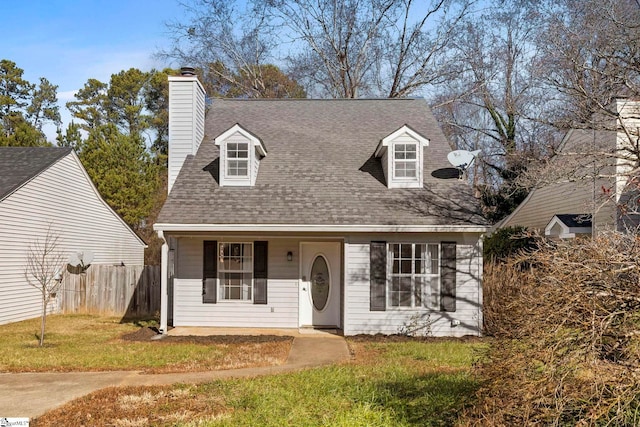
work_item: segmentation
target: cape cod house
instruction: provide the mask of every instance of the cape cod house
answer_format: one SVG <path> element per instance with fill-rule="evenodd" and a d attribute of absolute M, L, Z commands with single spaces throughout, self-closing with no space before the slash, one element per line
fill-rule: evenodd
<path fill-rule="evenodd" d="M 165 242 L 162 249 L 162 288 L 161 331 L 166 334 L 168 326 L 307 328 L 337 328 L 347 335 L 366 333 L 392 334 L 402 332 L 429 333 L 443 336 L 480 335 L 482 324 L 482 234 L 487 230 L 469 186 L 454 173 L 446 173 L 449 146 L 424 99 L 337 100 L 213 100 L 205 116 L 205 93 L 197 78 L 187 73 L 169 79 L 169 194 L 154 227 Z"/>
<path fill-rule="evenodd" d="M 45 147 L 0 147 L 0 324 L 41 316 L 41 292 L 28 283 L 25 274 L 29 250 L 37 239 L 42 244 L 49 229 L 58 236 L 58 249 L 66 260 L 70 253 L 91 251 L 94 255 L 93 264 L 142 265 L 144 261 L 144 249 L 146 245 L 108 205 L 102 198 L 88 176 L 76 154 L 69 148 Z M 55 300 L 50 308 L 55 309 Z"/>

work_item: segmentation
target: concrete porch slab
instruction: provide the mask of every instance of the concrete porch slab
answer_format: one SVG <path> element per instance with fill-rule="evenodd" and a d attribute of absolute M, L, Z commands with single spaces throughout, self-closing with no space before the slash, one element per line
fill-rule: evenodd
<path fill-rule="evenodd" d="M 292 328 L 240 328 L 218 327 L 195 327 L 180 326 L 170 329 L 166 334 L 170 336 L 202 336 L 225 335 L 265 335 L 286 336 L 301 337 L 299 336 L 312 337 L 322 337 L 329 338 L 334 336 L 339 338 L 341 330 L 334 329 Z"/>

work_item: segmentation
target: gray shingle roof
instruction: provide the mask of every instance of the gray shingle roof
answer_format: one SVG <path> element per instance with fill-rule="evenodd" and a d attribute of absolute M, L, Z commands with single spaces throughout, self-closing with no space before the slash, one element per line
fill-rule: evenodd
<path fill-rule="evenodd" d="M 215 100 L 207 115 L 204 139 L 196 155 L 188 157 L 158 218 L 158 223 L 193 224 L 413 225 L 486 225 L 478 213 L 478 205 L 468 184 L 457 179 L 443 179 L 432 176 L 432 172 L 452 167 L 445 158 L 451 149 L 425 101 L 420 99 L 385 100 Z M 387 189 L 380 160 L 372 156 L 380 140 L 406 125 L 430 140 L 424 156 L 424 189 Z M 222 187 L 218 186 L 219 148 L 214 145 L 213 139 L 237 123 L 262 140 L 268 148 L 268 155 L 261 160 L 256 185 L 252 187 Z"/>
<path fill-rule="evenodd" d="M 57 161 L 71 152 L 71 148 L 45 147 L 0 147 L 0 201 L 24 184 L 45 170 Z"/>

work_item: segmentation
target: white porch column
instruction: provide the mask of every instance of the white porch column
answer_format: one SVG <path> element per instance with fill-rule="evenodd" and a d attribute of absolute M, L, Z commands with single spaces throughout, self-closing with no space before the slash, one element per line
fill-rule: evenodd
<path fill-rule="evenodd" d="M 167 334 L 168 327 L 167 323 L 168 315 L 168 259 L 169 247 L 166 240 L 163 235 L 162 231 L 158 231 L 158 236 L 164 240 L 161 249 L 161 295 L 160 318 L 160 325 L 159 329 L 162 334 Z"/>

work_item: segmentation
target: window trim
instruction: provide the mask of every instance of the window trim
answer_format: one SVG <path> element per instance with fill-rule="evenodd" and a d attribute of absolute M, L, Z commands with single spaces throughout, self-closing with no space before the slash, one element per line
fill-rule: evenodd
<path fill-rule="evenodd" d="M 224 242 L 218 241 L 217 254 L 217 261 L 218 269 L 216 281 L 217 302 L 221 304 L 253 304 L 255 295 L 254 286 L 254 256 L 254 241 L 234 241 Z M 224 298 L 223 285 L 221 278 L 223 273 L 231 273 L 250 274 L 249 288 L 251 293 L 251 299 L 230 299 Z M 243 271 L 231 270 L 226 270 L 223 268 L 224 264 L 223 245 L 234 245 L 232 244 L 250 245 L 251 251 L 251 256 L 249 261 L 250 271 L 242 270 Z"/>
<path fill-rule="evenodd" d="M 250 171 L 251 145 L 249 141 L 243 142 L 227 141 L 225 144 L 225 162 L 226 176 L 232 179 L 245 179 L 249 177 Z M 239 166 L 242 161 L 245 165 L 246 174 L 232 174 L 230 164 L 231 161 L 237 162 Z M 246 157 L 239 157 L 238 154 L 246 152 Z M 231 145 L 235 145 L 236 149 L 231 151 L 230 147 Z M 229 154 L 233 152 L 237 155 L 231 158 Z M 241 150 L 239 147 L 241 144 L 247 148 Z M 234 169 L 241 169 L 237 165 Z"/>
<path fill-rule="evenodd" d="M 392 179 L 397 182 L 416 182 L 419 178 L 419 162 L 420 154 L 417 140 L 415 143 L 409 142 L 394 142 L 392 145 Z M 398 166 L 399 163 L 407 165 L 412 163 L 414 166 L 414 176 L 397 176 Z M 405 148 L 402 152 L 406 154 L 407 152 L 406 147 L 413 146 L 414 150 L 415 159 L 408 159 L 407 158 L 401 159 L 396 158 L 396 154 L 400 151 L 397 150 L 399 146 L 404 146 Z"/>
<path fill-rule="evenodd" d="M 386 289 L 386 310 L 406 311 L 417 310 L 424 310 L 439 311 L 441 299 L 441 280 L 442 274 L 441 267 L 442 249 L 440 243 L 426 242 L 393 242 L 387 243 L 387 266 Z M 415 253 L 416 245 L 424 245 L 426 252 L 424 253 L 429 253 L 428 246 L 434 246 L 437 251 L 437 258 L 430 258 L 422 262 L 431 262 L 430 270 L 435 260 L 438 269 L 436 273 L 429 273 L 415 274 L 415 264 L 416 260 Z M 393 302 L 393 277 L 411 277 L 411 306 L 394 305 Z M 400 255 L 401 257 L 401 245 L 411 245 L 411 273 L 393 273 L 393 269 L 394 257 L 392 249 L 392 245 L 399 245 Z M 420 304 L 416 306 L 415 297 L 415 278 L 428 279 L 423 281 L 429 286 L 423 286 L 420 294 L 421 300 Z M 437 287 L 434 292 L 433 286 L 434 281 Z M 402 256 L 398 261 L 403 260 Z"/>

